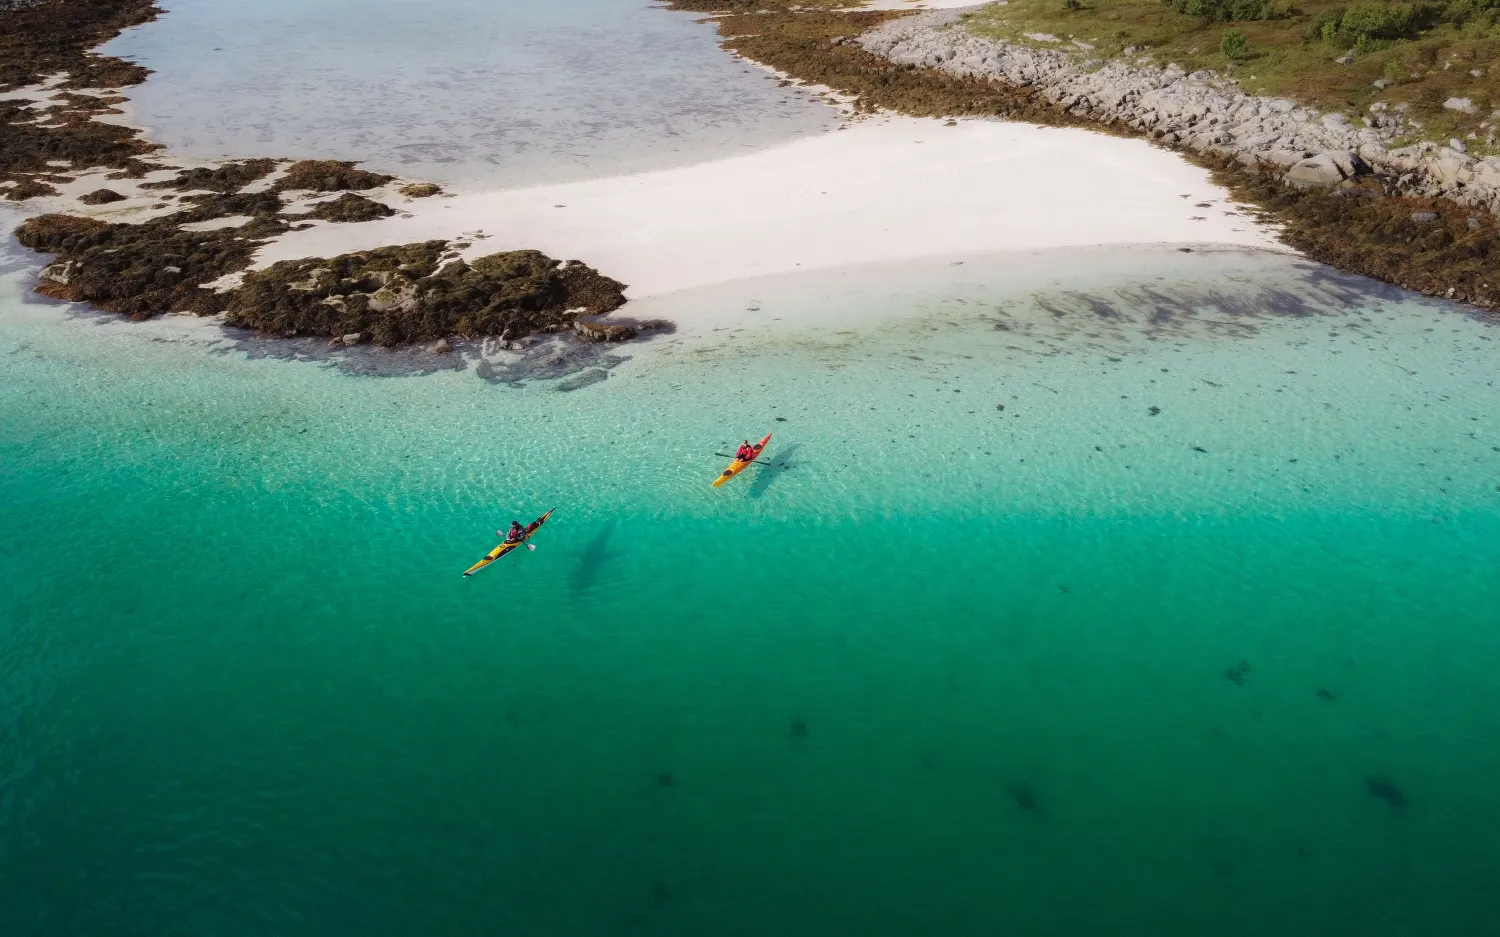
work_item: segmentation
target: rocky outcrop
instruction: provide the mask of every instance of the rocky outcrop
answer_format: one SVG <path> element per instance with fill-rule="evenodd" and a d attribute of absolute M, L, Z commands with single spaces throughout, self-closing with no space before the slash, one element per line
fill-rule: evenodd
<path fill-rule="evenodd" d="M 0 91 L 9 91 L 40 82 L 43 76 L 68 73 L 63 88 L 116 88 L 140 83 L 150 71 L 124 60 L 88 51 L 115 36 L 123 29 L 153 20 L 160 13 L 153 0 L 50 0 L 34 3 L 12 1 L 0 7 Z"/>
<path fill-rule="evenodd" d="M 262 158 L 233 161 L 210 167 L 197 167 L 180 171 L 174 178 L 161 182 L 143 183 L 140 187 L 144 189 L 159 189 L 181 191 L 204 191 L 222 193 L 232 193 L 271 174 L 277 168 L 278 160 Z"/>
<path fill-rule="evenodd" d="M 378 187 L 394 181 L 395 177 L 357 169 L 355 163 L 329 160 L 304 160 L 292 164 L 273 187 L 275 191 L 303 190 L 330 192 L 350 190 L 364 190 Z"/>
<path fill-rule="evenodd" d="M 314 203 L 306 214 L 287 216 L 293 220 L 307 218 L 339 223 L 356 223 L 377 220 L 394 215 L 395 211 L 382 203 L 350 192 L 346 192 L 336 198 Z"/>
<path fill-rule="evenodd" d="M 100 188 L 79 196 L 78 201 L 83 204 L 92 206 L 112 203 L 125 200 L 126 196 L 107 188 Z"/>
<path fill-rule="evenodd" d="M 443 241 L 277 264 L 267 270 L 248 273 L 255 251 L 302 219 L 358 223 L 392 216 L 393 208 L 353 192 L 383 187 L 396 179 L 343 161 L 248 159 L 177 171 L 171 178 L 139 185 L 139 190 L 164 192 L 151 210 L 167 212 L 132 224 L 55 213 L 29 218 L 14 233 L 23 246 L 57 256 L 42 272 L 36 292 L 140 319 L 171 311 L 203 315 L 227 313 L 227 321 L 273 336 L 334 336 L 344 346 L 370 342 L 391 346 L 426 341 L 438 355 L 449 336 L 520 338 L 538 330 L 568 332 L 579 313 L 606 314 L 624 303 L 623 285 L 574 260 L 563 264 L 535 251 L 513 251 L 465 261 Z M 143 80 L 146 69 L 87 51 L 128 26 L 148 21 L 160 12 L 150 0 L 46 0 L 36 5 L 0 0 L 0 91 L 29 89 L 12 99 L 0 100 L 0 197 L 18 201 L 61 194 L 54 184 L 75 181 L 67 173 L 109 166 L 109 179 L 140 178 L 161 167 L 141 158 L 160 149 L 129 128 L 94 120 L 126 100 L 112 92 L 88 93 L 60 89 L 116 88 Z M 343 193 L 308 205 L 304 215 L 288 215 L 282 193 Z M 83 205 L 98 206 L 127 199 L 114 189 L 100 188 L 78 197 Z M 398 191 L 413 199 L 441 194 L 439 186 L 410 182 Z M 597 326 L 609 342 L 634 335 L 629 327 Z"/>
<path fill-rule="evenodd" d="M 586 322 L 580 319 L 573 323 L 574 332 L 582 339 L 589 342 L 614 342 L 625 341 L 636 337 L 637 333 L 635 329 L 629 326 L 614 324 L 603 325 Z"/>
<path fill-rule="evenodd" d="M 339 336 L 345 345 L 368 339 L 383 347 L 437 341 L 451 336 L 516 338 L 538 331 L 567 330 L 579 314 L 604 314 L 624 304 L 623 285 L 574 260 L 564 264 L 536 251 L 511 251 L 465 261 L 444 241 L 431 241 L 321 258 L 284 261 L 244 276 L 242 285 L 229 296 L 226 323 L 284 336 Z"/>
<path fill-rule="evenodd" d="M 28 177 L 23 178 L 0 191 L 4 198 L 11 201 L 22 201 L 33 198 L 58 195 L 60 190 L 40 179 Z"/>
<path fill-rule="evenodd" d="M 973 36 L 961 26 L 961 10 L 918 14 L 888 21 L 853 40 L 863 49 L 896 63 L 935 69 L 959 77 L 985 79 L 1034 92 L 1072 116 L 1125 127 L 1166 144 L 1276 172 L 1292 185 L 1357 187 L 1353 178 L 1372 169 L 1389 178 L 1395 193 L 1417 197 L 1439 197 L 1467 206 L 1500 211 L 1500 157 L 1477 159 L 1466 155 L 1461 140 L 1444 147 L 1428 142 L 1393 148 L 1393 141 L 1412 130 L 1400 104 L 1390 108 L 1379 101 L 1355 120 L 1342 113 L 1324 113 L 1284 99 L 1246 94 L 1232 82 L 1206 70 L 1189 74 L 1173 66 L 1157 68 L 1144 59 L 1099 61 L 1088 57 L 1088 50 L 1042 49 Z M 1455 99 L 1454 108 L 1473 107 L 1467 100 Z"/>
<path fill-rule="evenodd" d="M 168 311 L 209 314 L 222 310 L 224 296 L 201 287 L 224 275 L 245 268 L 264 237 L 286 230 L 286 225 L 263 215 L 238 228 L 214 231 L 190 231 L 179 227 L 195 216 L 191 211 L 141 224 L 111 224 L 97 220 L 59 214 L 46 214 L 28 219 L 14 232 L 22 245 L 35 250 L 59 255 L 43 272 L 36 291 L 55 298 L 88 302 L 101 309 L 143 320 Z"/>

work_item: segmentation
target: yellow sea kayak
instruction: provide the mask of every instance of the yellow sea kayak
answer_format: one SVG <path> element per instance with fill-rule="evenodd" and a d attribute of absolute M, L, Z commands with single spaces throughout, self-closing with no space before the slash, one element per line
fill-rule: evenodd
<path fill-rule="evenodd" d="M 555 508 L 550 510 L 526 527 L 522 539 L 516 542 L 504 542 L 497 546 L 463 573 L 465 578 L 496 561 L 508 553 L 518 548 L 527 542 L 537 529 L 541 527 L 555 510 Z"/>
<path fill-rule="evenodd" d="M 769 434 L 752 448 L 754 457 L 750 460 L 734 459 L 712 484 L 713 487 L 718 487 L 739 473 L 761 454 L 773 434 Z"/>

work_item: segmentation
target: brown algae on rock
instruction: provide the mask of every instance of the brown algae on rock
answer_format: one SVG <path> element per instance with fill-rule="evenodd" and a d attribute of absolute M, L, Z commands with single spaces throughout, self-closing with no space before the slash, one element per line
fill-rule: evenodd
<path fill-rule="evenodd" d="M 50 0 L 40 3 L 0 9 L 0 92 L 10 92 L 43 82 L 47 76 L 66 75 L 58 89 L 117 88 L 140 83 L 150 72 L 141 66 L 87 51 L 117 35 L 122 29 L 152 20 L 159 12 L 151 0 Z M 27 185 L 29 175 L 57 173 L 53 161 L 66 162 L 71 170 L 104 167 L 140 172 L 139 157 L 159 148 L 139 138 L 136 130 L 93 120 L 97 114 L 118 113 L 113 106 L 123 98 L 64 93 L 53 94 L 51 106 L 40 108 L 21 100 L 0 100 L 0 180 L 20 182 L 7 195 L 14 200 L 53 194 L 38 185 Z"/>
<path fill-rule="evenodd" d="M 273 187 L 274 191 L 304 190 L 327 192 L 376 188 L 395 180 L 393 176 L 379 174 L 358 169 L 354 162 L 328 160 L 302 160 L 289 166 L 284 175 Z"/>
<path fill-rule="evenodd" d="M 199 167 L 180 171 L 174 178 L 166 181 L 141 184 L 142 189 L 169 189 L 179 191 L 199 190 L 222 193 L 236 192 L 244 187 L 269 175 L 277 168 L 278 160 L 261 158 L 233 161 L 212 167 Z"/>
<path fill-rule="evenodd" d="M 357 223 L 377 220 L 394 215 L 395 211 L 383 203 L 346 191 L 338 197 L 312 204 L 308 213 L 286 216 L 291 220 L 313 219 L 339 223 Z"/>
<path fill-rule="evenodd" d="M 180 224 L 199 219 L 191 210 L 140 224 L 116 224 L 64 214 L 48 214 L 30 218 L 16 229 L 16 238 L 27 248 L 59 255 L 44 271 L 36 292 L 59 299 L 89 302 L 104 310 L 142 320 L 166 311 L 211 314 L 221 311 L 227 297 L 201 287 L 224 275 L 247 267 L 261 241 L 249 235 L 279 233 L 286 226 L 273 216 L 256 218 L 239 228 L 199 232 L 181 229 Z"/>
<path fill-rule="evenodd" d="M 442 194 L 441 187 L 432 183 L 411 183 L 400 186 L 397 190 L 399 194 L 413 199 L 430 197 Z"/>
<path fill-rule="evenodd" d="M 280 335 L 340 336 L 359 332 L 383 347 L 433 341 L 447 337 L 520 336 L 538 331 L 567 329 L 579 313 L 604 314 L 624 304 L 623 285 L 576 261 L 561 263 L 537 251 L 525 250 L 495 254 L 466 261 L 453 256 L 446 241 L 431 241 L 344 254 L 330 259 L 312 258 L 279 262 L 264 270 L 247 273 L 241 286 L 229 295 L 226 323 Z"/>

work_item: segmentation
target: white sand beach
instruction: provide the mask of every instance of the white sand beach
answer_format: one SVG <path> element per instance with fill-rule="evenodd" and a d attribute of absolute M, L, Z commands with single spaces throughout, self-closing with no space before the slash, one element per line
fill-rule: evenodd
<path fill-rule="evenodd" d="M 417 241 L 482 235 L 465 252 L 472 256 L 519 248 L 533 248 L 560 258 L 577 258 L 630 285 L 629 295 L 638 298 L 764 275 L 924 258 L 1095 245 L 1154 244 L 1216 244 L 1284 250 L 1270 229 L 1246 216 L 1204 171 L 1148 143 L 1089 132 L 986 120 L 945 121 L 890 116 L 858 121 L 846 128 L 736 157 L 685 167 L 604 179 L 394 203 L 409 214 L 363 224 L 323 224 L 286 236 L 261 251 L 257 264 Z"/>

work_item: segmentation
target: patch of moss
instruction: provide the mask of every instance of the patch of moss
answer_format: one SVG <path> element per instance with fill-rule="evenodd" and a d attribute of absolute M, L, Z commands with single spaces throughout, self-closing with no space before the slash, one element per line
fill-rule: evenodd
<path fill-rule="evenodd" d="M 431 341 L 454 335 L 470 338 L 497 335 L 518 337 L 538 331 L 566 329 L 580 311 L 599 315 L 624 304 L 623 285 L 576 261 L 562 264 L 536 251 L 515 251 L 464 261 L 451 255 L 445 241 L 431 241 L 340 255 L 331 259 L 313 258 L 281 262 L 246 275 L 242 286 L 232 294 L 225 320 L 230 324 L 285 336 L 340 336 L 358 332 L 384 347 Z"/>
<path fill-rule="evenodd" d="M 394 180 L 393 176 L 377 174 L 358 169 L 353 162 L 326 160 L 304 160 L 291 165 L 284 176 L 272 187 L 277 191 L 300 190 L 327 192 L 376 188 Z"/>
<path fill-rule="evenodd" d="M 300 220 L 309 218 L 331 222 L 354 223 L 376 220 L 394 215 L 395 211 L 383 203 L 352 193 L 346 192 L 336 198 L 319 202 L 312 205 L 306 214 L 287 216 L 292 220 Z"/>
<path fill-rule="evenodd" d="M 200 167 L 181 171 L 171 180 L 142 184 L 142 189 L 169 189 L 178 191 L 201 190 L 222 193 L 235 192 L 247 185 L 265 177 L 275 170 L 278 161 L 271 159 L 248 159 L 230 162 L 214 167 Z"/>

